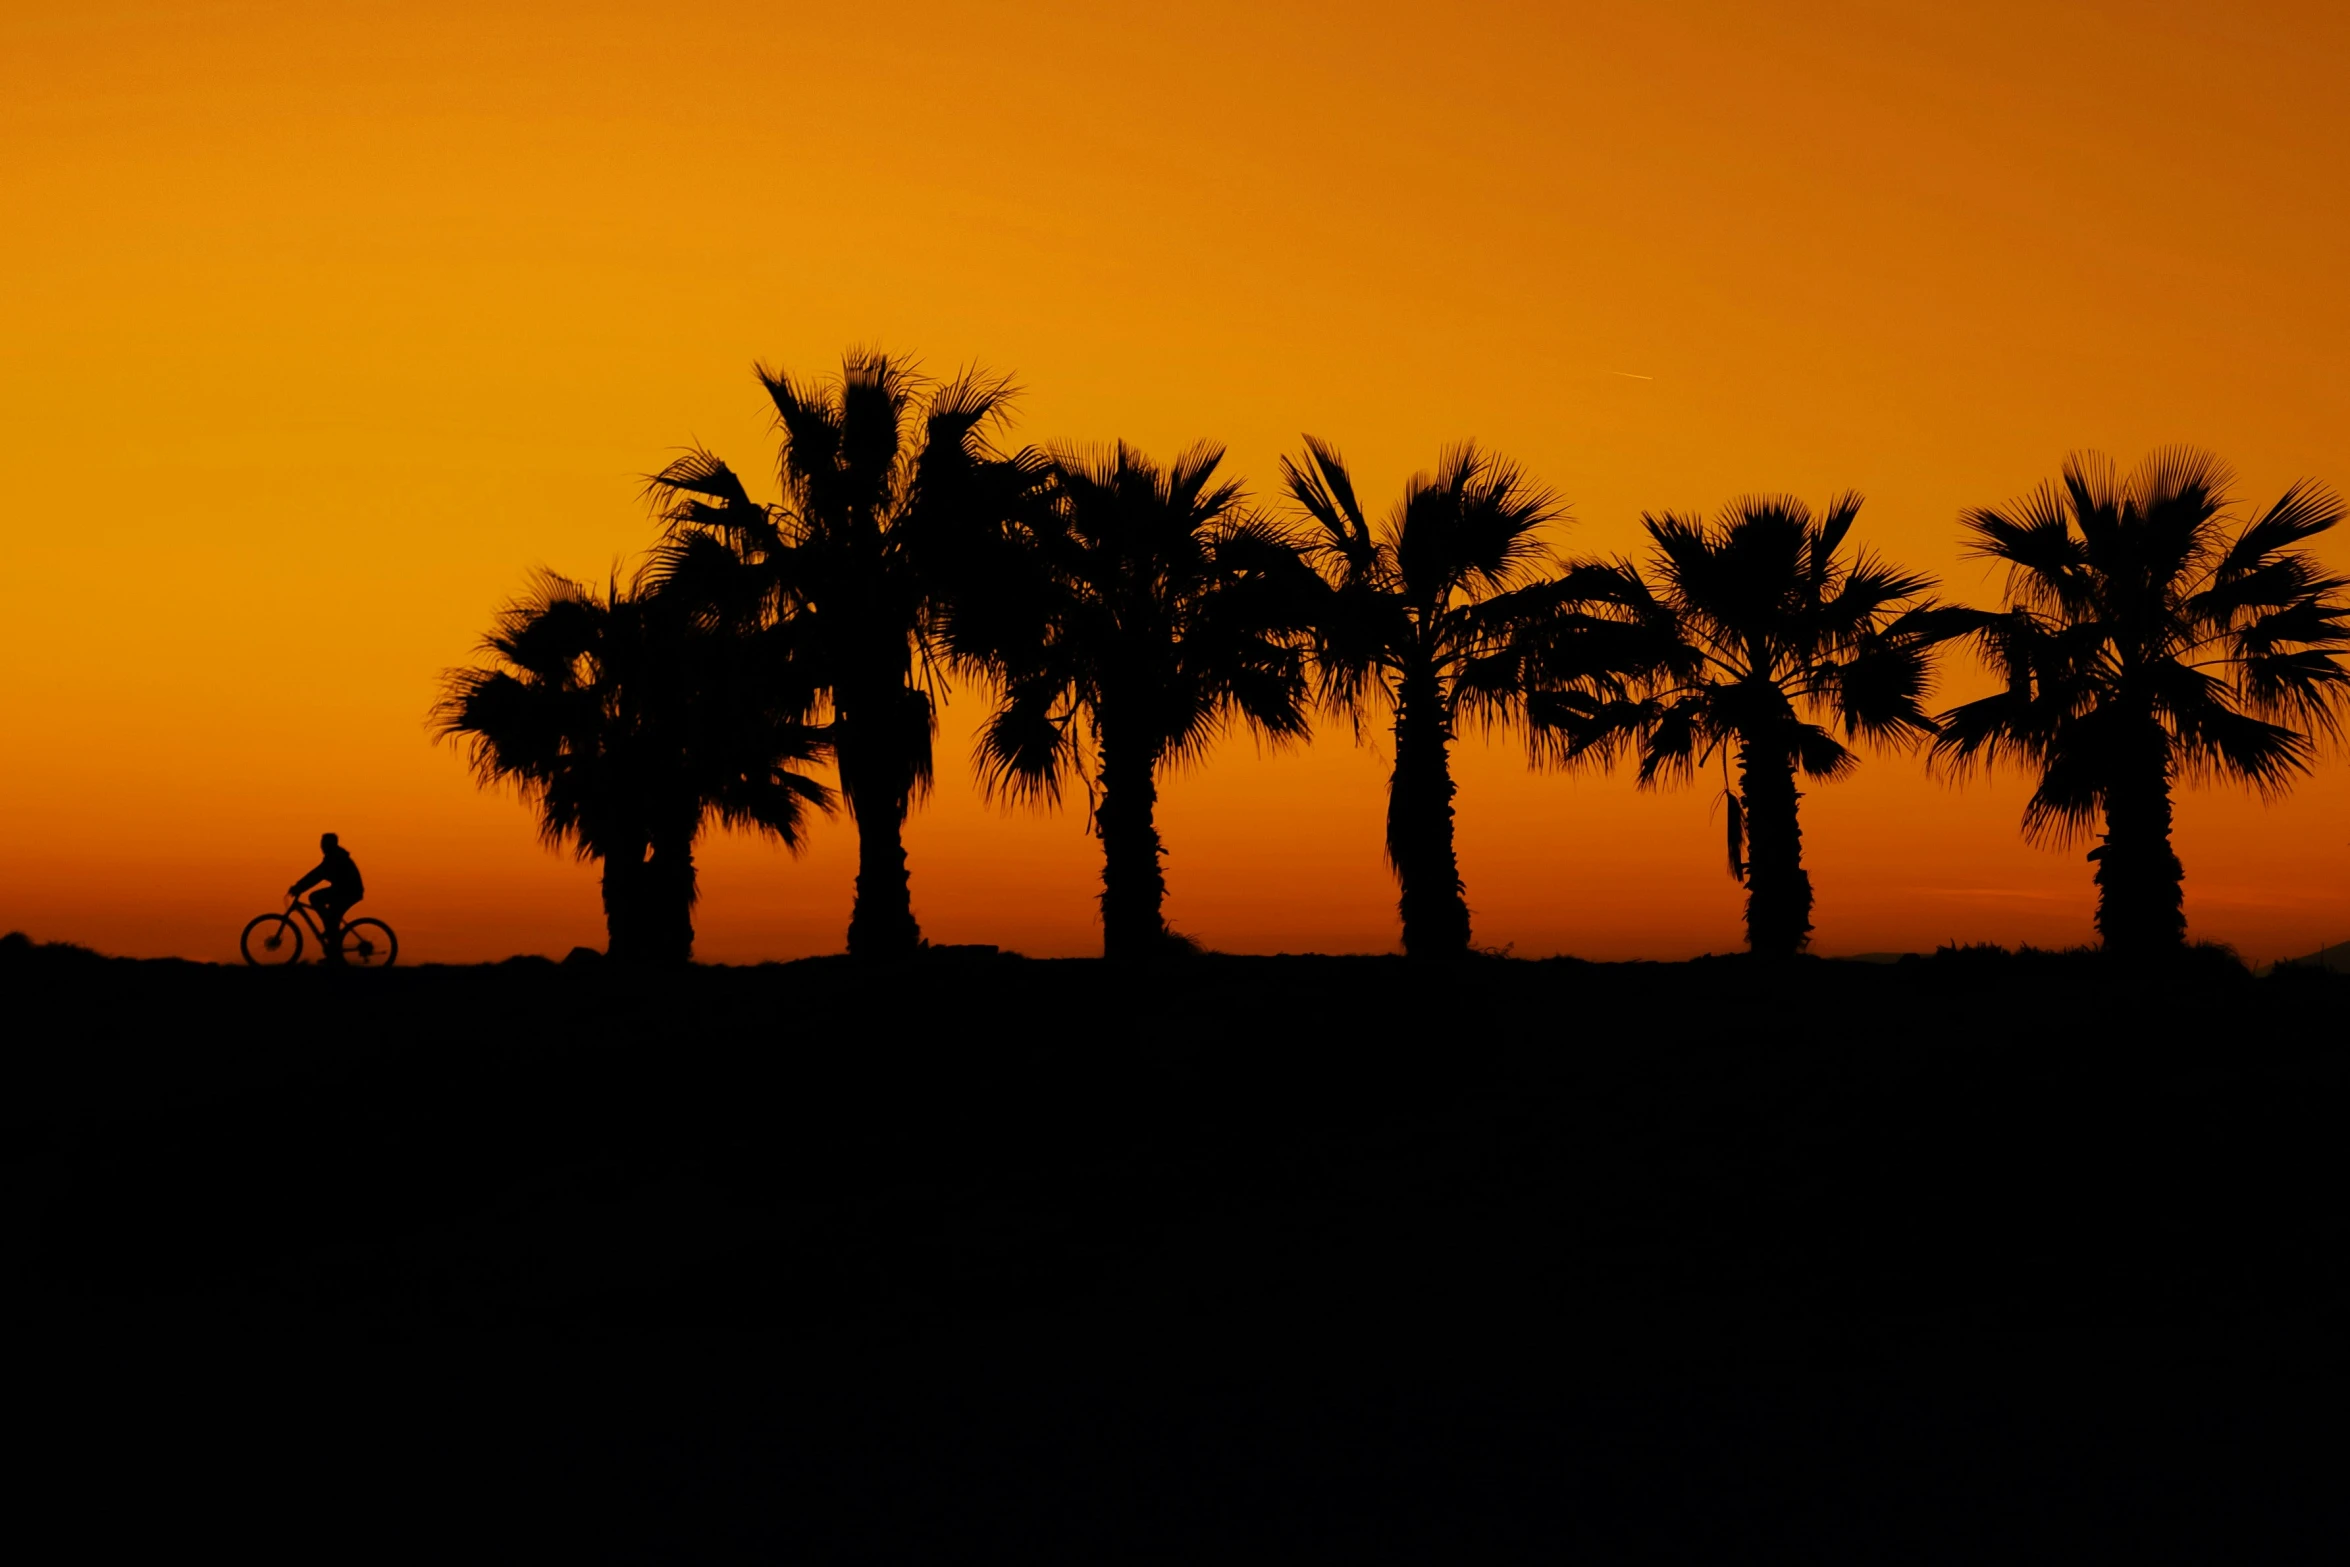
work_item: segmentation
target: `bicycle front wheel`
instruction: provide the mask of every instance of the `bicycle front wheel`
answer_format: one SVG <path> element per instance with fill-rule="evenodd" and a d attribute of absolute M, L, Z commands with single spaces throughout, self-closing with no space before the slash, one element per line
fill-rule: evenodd
<path fill-rule="evenodd" d="M 252 919 L 243 930 L 240 939 L 240 949 L 247 964 L 257 966 L 285 966 L 300 961 L 304 943 L 301 923 L 289 915 L 282 913 L 267 913 Z"/>
<path fill-rule="evenodd" d="M 340 951 L 343 962 L 348 966 L 377 968 L 390 966 L 396 959 L 398 948 L 397 936 L 383 920 L 363 918 L 345 923 L 341 932 Z"/>

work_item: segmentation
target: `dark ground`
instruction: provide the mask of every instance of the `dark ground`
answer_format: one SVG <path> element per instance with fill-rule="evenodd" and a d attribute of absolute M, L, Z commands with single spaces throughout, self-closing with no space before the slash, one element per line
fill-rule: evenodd
<path fill-rule="evenodd" d="M 2211 959 L 2131 975 L 2089 959 L 1950 955 L 1889 965 L 1481 963 L 1426 975 L 1389 959 L 1205 959 L 1157 970 L 947 955 L 892 969 L 824 962 L 655 976 L 538 963 L 347 974 L 121 962 L 19 946 L 0 954 L 0 1126 L 8 1159 L 13 1528 L 51 1514 L 95 1557 L 136 1536 L 228 1541 L 331 1559 L 411 1536 L 459 1556 L 664 1561 L 1579 1557 L 1607 1561 L 2338 1560 L 2345 1525 L 2347 980 L 2307 970 L 2256 980 Z"/>

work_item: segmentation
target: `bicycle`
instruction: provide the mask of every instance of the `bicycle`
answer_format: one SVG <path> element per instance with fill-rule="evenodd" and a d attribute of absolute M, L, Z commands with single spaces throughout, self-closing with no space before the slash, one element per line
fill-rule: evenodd
<path fill-rule="evenodd" d="M 323 954 L 328 951 L 324 921 L 316 909 L 296 896 L 285 911 L 266 913 L 249 921 L 240 937 L 240 950 L 247 964 L 255 966 L 287 966 L 302 960 L 306 933 Z M 337 933 L 340 960 L 349 967 L 386 968 L 396 961 L 399 941 L 389 925 L 378 918 L 364 917 L 344 922 Z"/>

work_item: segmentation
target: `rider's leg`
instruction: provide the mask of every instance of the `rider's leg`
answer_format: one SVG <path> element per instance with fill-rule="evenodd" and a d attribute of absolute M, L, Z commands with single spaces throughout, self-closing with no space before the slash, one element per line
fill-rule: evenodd
<path fill-rule="evenodd" d="M 313 907 L 320 915 L 324 930 L 323 943 L 325 961 L 338 963 L 342 961 L 341 942 L 341 928 L 344 916 L 350 906 L 350 902 L 323 890 L 311 899 Z"/>

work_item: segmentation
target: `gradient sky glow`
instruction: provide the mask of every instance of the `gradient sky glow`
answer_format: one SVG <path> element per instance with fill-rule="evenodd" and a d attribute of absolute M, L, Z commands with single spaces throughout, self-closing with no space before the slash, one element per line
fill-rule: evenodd
<path fill-rule="evenodd" d="M 535 565 L 598 579 L 651 539 L 639 478 L 697 439 L 759 476 L 774 460 L 751 360 L 822 372 L 855 342 L 1016 373 L 1022 438 L 1128 439 L 1160 455 L 1210 436 L 1261 496 L 1304 429 L 1337 440 L 1380 505 L 1446 441 L 1470 435 L 1519 459 L 1574 503 L 1565 550 L 1629 548 L 1642 508 L 1712 508 L 1741 491 L 1866 492 L 1859 537 L 1984 603 L 1999 581 L 1957 553 L 1959 510 L 2028 491 L 2074 446 L 2135 458 L 2174 439 L 2217 449 L 2263 503 L 2300 474 L 2350 488 L 2348 15 L 2313 4 L 978 5 L 87 2 L 0 19 L 0 198 L 14 218 L 0 264 L 0 926 L 128 953 L 231 958 L 236 935 L 339 829 L 415 961 L 602 945 L 594 872 L 543 849 L 512 797 L 485 795 L 424 726 L 436 684 Z M 1639 795 L 1627 779 L 1533 774 L 1507 735 L 1462 746 L 1461 851 L 1478 940 L 1529 954 L 1675 957 L 1738 945 L 1740 890 L 1726 878 L 1712 788 Z M 1234 740 L 1164 790 L 1173 923 L 1228 951 L 1391 950 L 1394 893 L 1380 853 L 1386 750 L 1335 724 L 1286 754 Z M 1804 800 L 1820 952 L 2090 939 L 2089 867 L 2019 841 L 2020 778 L 1945 788 L 1914 757 L 1880 756 Z M 908 834 L 925 933 L 1051 955 L 1098 951 L 1097 852 L 1078 813 L 1005 812 L 977 797 L 966 762 L 978 701 L 948 706 L 938 790 Z M 2350 765 L 2334 756 L 2284 804 L 2197 792 L 2179 810 L 2191 932 L 2266 959 L 2350 936 Z M 747 839 L 705 843 L 699 955 L 729 962 L 839 950 L 855 860 L 845 819 L 796 859 Z"/>

